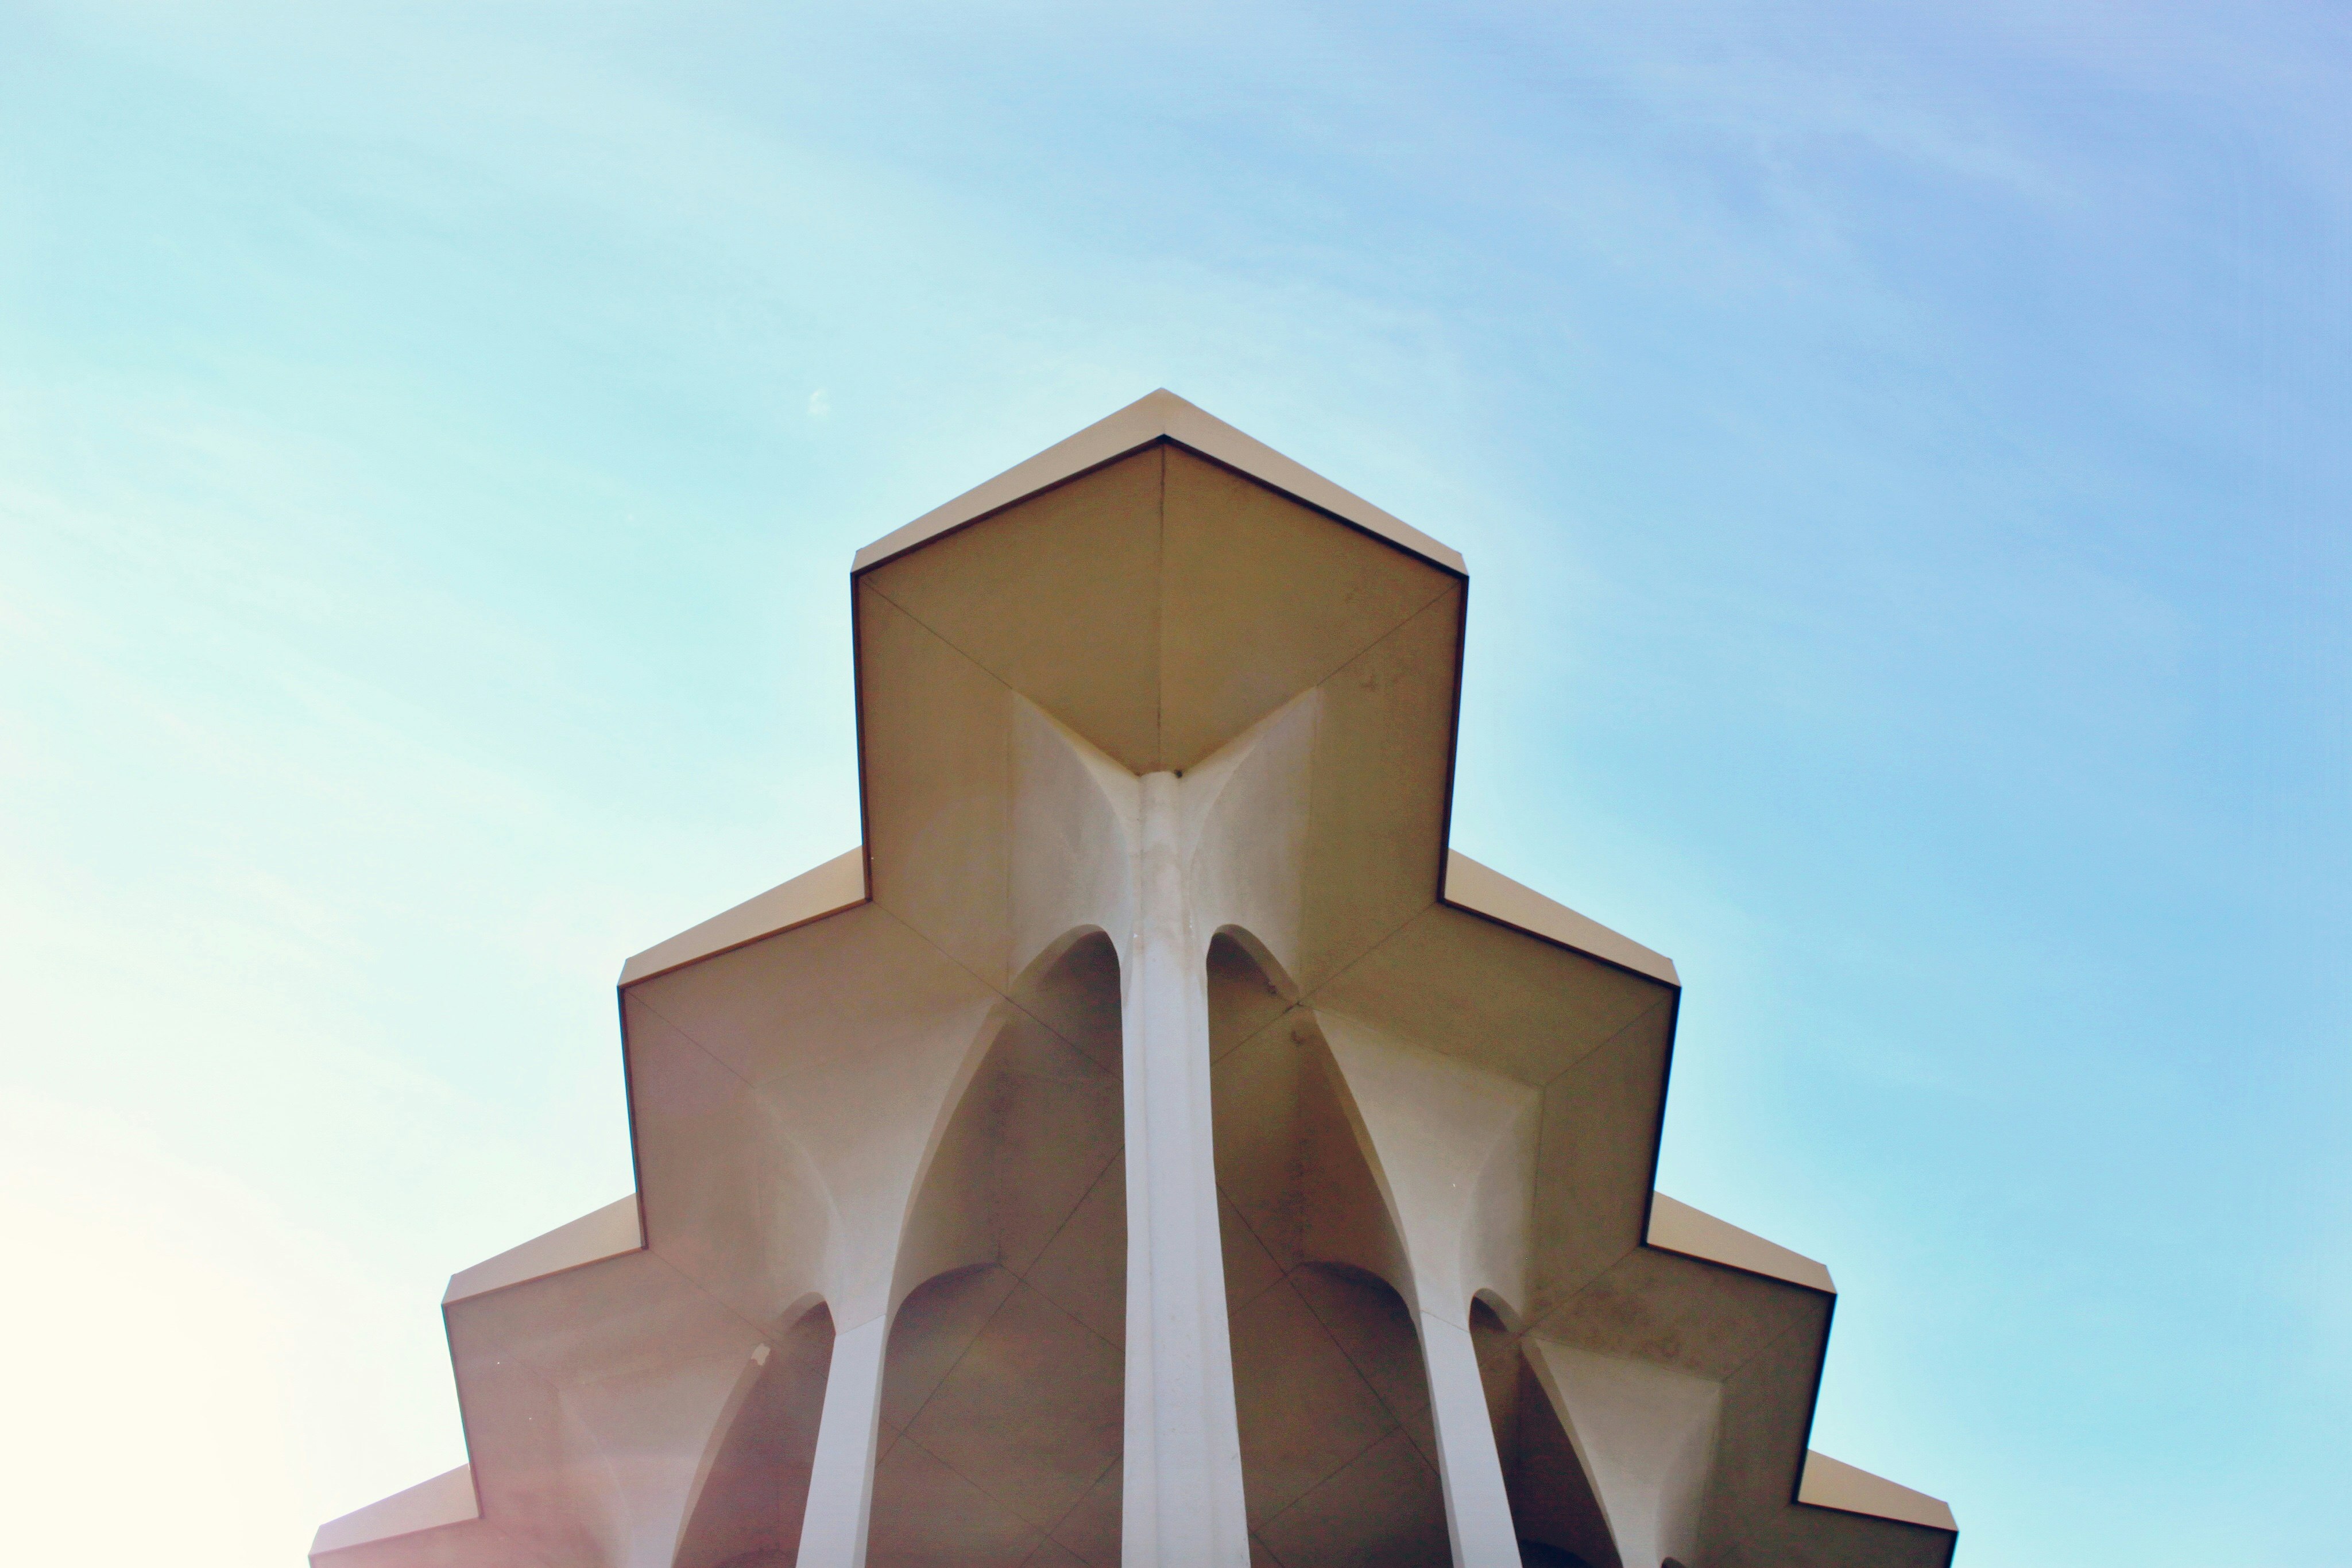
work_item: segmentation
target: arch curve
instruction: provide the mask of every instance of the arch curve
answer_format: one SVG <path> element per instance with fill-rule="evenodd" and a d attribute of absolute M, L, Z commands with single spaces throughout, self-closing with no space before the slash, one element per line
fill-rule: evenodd
<path fill-rule="evenodd" d="M 1472 1292 L 1471 1306 L 1473 1312 L 1481 1306 L 1493 1315 L 1497 1330 L 1515 1339 L 1525 1333 L 1528 1326 L 1522 1313 L 1496 1289 L 1490 1286 L 1482 1286 Z"/>
<path fill-rule="evenodd" d="M 1105 1562 L 1118 1557 L 1118 1463 L 1123 1444 L 1126 1248 L 1118 954 L 1102 927 L 1080 923 L 1051 939 L 1013 984 L 1005 1017 L 953 1109 L 915 1200 L 894 1280 L 892 1314 L 881 1353 L 879 1420 L 883 1432 L 905 1435 L 884 1449 L 873 1474 L 868 1560 L 874 1562 L 1017 1561 L 1043 1531 L 1087 1502 L 1100 1534 L 1080 1555 Z M 1108 1510 L 1093 1493 L 1110 1476 Z"/>
<path fill-rule="evenodd" d="M 1218 926 L 1212 936 L 1212 950 L 1220 938 L 1238 946 L 1258 971 L 1265 984 L 1286 1004 L 1296 1004 L 1301 993 L 1297 983 L 1261 937 L 1245 925 L 1235 922 L 1227 922 Z"/>
<path fill-rule="evenodd" d="M 823 1300 L 811 1294 L 795 1303 L 763 1345 L 767 1354 L 748 1369 L 744 1384 L 713 1429 L 685 1516 L 673 1561 L 674 1568 L 732 1568 L 769 1561 L 789 1563 L 798 1548 L 834 1341 L 833 1317 Z"/>

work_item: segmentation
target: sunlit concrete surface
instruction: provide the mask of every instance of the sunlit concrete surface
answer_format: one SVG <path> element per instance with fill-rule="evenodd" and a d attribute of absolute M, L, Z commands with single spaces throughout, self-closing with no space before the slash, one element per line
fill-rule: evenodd
<path fill-rule="evenodd" d="M 1455 553 L 1164 392 L 1155 393 L 858 553 L 853 572 L 866 844 L 628 961 L 620 993 L 639 1193 L 455 1276 L 444 1303 L 471 1463 L 320 1528 L 311 1561 L 341 1568 L 855 1568 L 856 1564 L 1404 1565 L 1742 1568 L 1948 1563 L 1957 1534 L 1944 1504 L 1806 1448 L 1835 1291 L 1826 1268 L 1652 1191 L 1681 980 L 1666 958 L 1446 848 L 1466 571 Z"/>

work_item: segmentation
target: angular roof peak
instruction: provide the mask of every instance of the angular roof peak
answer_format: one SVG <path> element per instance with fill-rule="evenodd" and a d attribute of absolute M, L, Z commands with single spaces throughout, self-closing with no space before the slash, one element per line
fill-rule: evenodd
<path fill-rule="evenodd" d="M 1462 555 L 1163 388 L 1150 393 L 866 546 L 854 558 L 852 574 L 864 571 L 991 513 L 1159 440 L 1172 441 L 1454 573 L 1467 575 Z"/>

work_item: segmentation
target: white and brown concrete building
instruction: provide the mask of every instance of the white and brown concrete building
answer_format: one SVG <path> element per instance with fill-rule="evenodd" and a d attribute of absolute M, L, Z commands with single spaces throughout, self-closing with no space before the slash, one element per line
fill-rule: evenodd
<path fill-rule="evenodd" d="M 453 1278 L 444 1305 L 471 1463 L 320 1529 L 319 1568 L 855 1568 L 858 1564 L 1338 1568 L 1363 1564 L 1935 1568 L 1957 1539 L 1944 1504 L 1807 1449 L 1835 1291 L 1824 1267 L 1652 1191 L 1681 982 L 1668 959 L 1449 850 L 1446 841 L 1467 573 L 1454 552 L 1164 392 L 1124 410 L 860 552 L 853 569 L 865 844 L 630 960 L 619 981 L 638 1193 Z"/>

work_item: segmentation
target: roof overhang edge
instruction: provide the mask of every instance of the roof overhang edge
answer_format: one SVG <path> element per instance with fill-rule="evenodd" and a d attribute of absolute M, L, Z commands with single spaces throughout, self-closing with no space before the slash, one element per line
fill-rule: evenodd
<path fill-rule="evenodd" d="M 1466 577 L 1466 565 L 1461 554 L 1166 390 L 1160 388 L 863 548 L 853 559 L 853 576 L 1000 509 L 1158 440 L 1172 440 L 1449 570 Z"/>

